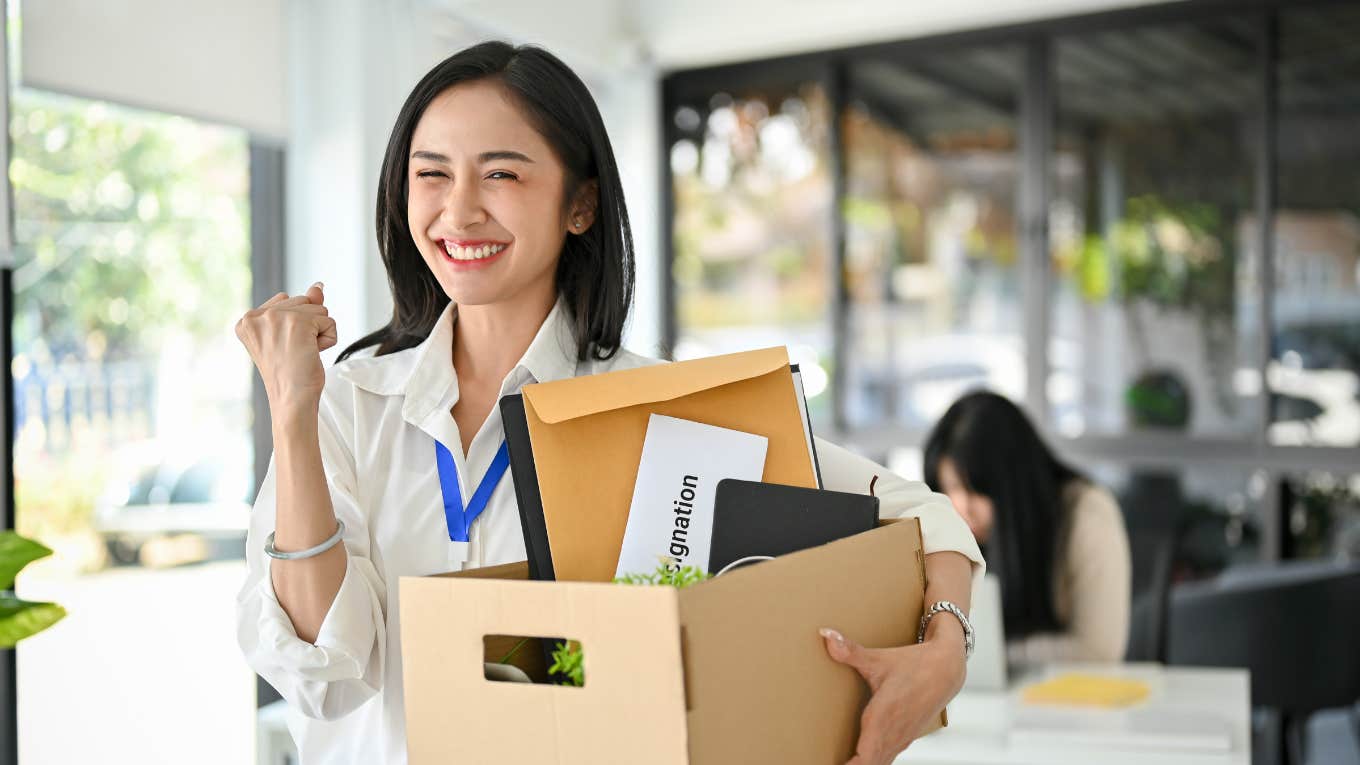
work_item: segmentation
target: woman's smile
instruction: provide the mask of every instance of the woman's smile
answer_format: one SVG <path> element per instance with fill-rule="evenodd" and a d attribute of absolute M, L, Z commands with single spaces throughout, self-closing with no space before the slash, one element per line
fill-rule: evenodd
<path fill-rule="evenodd" d="M 512 243 L 487 240 L 455 240 L 439 239 L 438 243 L 444 251 L 446 256 L 445 260 L 456 270 L 463 270 L 483 268 L 499 260 L 510 247 Z"/>

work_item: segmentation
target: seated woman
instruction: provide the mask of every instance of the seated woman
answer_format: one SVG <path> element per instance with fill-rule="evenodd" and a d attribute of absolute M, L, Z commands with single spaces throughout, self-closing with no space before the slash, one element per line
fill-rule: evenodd
<path fill-rule="evenodd" d="M 983 549 L 989 568 L 1000 577 L 1008 658 L 1014 663 L 1060 660 L 1118 661 L 1124 658 L 1129 626 L 1131 569 L 1129 544 L 1120 509 L 1112 495 L 1059 461 L 1046 446 L 1024 413 L 1008 399 L 992 393 L 978 392 L 963 397 L 951 406 L 929 436 L 924 455 L 925 480 L 932 489 L 947 494 Z"/>

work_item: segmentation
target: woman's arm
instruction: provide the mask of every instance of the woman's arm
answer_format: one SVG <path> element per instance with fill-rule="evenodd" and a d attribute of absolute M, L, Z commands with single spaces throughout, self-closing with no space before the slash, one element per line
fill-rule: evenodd
<path fill-rule="evenodd" d="M 237 600 L 237 639 L 249 665 L 279 691 L 290 704 L 308 718 L 338 720 L 372 698 L 383 687 L 386 650 L 386 583 L 372 560 L 369 516 L 359 501 L 354 453 L 345 435 L 353 433 L 353 389 L 335 375 L 314 416 L 299 424 L 292 435 L 275 436 L 277 448 L 257 495 L 246 542 L 247 577 Z M 332 524 L 322 536 L 301 541 L 296 547 L 285 547 L 283 525 L 305 519 L 298 510 L 316 513 L 322 523 L 340 518 L 345 522 L 344 540 L 336 548 L 309 560 L 277 560 L 264 555 L 265 538 L 273 531 L 279 549 L 301 549 L 329 536 L 336 528 Z M 335 554 L 339 572 L 332 589 L 309 596 L 305 588 L 321 586 L 301 566 L 315 561 L 324 567 Z M 300 616 L 295 592 L 300 591 L 311 616 Z M 297 467 L 287 479 L 282 478 L 284 463 Z M 308 465 L 296 456 L 310 454 L 317 462 Z M 309 501 L 285 506 L 300 497 Z"/>
<path fill-rule="evenodd" d="M 275 549 L 284 552 L 304 551 L 330 538 L 337 530 L 336 518 L 327 489 L 319 439 L 319 406 L 327 377 L 319 353 L 336 344 L 336 325 L 325 306 L 322 283 L 316 282 L 302 295 L 291 297 L 282 292 L 246 314 L 236 324 L 236 334 L 249 353 L 261 376 L 270 408 L 274 442 L 277 487 Z M 292 621 L 299 638 L 312 643 L 339 588 L 347 566 L 344 545 L 335 545 L 324 553 L 307 559 L 279 560 L 269 568 L 279 604 Z"/>
<path fill-rule="evenodd" d="M 946 704 L 961 689 L 966 669 L 965 635 L 958 620 L 944 612 L 931 619 L 924 643 L 878 649 L 866 648 L 831 628 L 822 630 L 830 657 L 854 668 L 866 680 L 873 694 L 861 717 L 861 731 L 852 765 L 887 765 L 914 740 L 932 727 Z M 944 496 L 932 492 L 920 482 L 907 481 L 875 463 L 819 438 L 817 444 L 825 489 L 869 493 L 872 480 L 874 494 L 880 498 L 880 517 L 915 517 L 921 524 L 927 582 L 925 597 L 927 603 L 948 599 L 968 614 L 973 576 L 980 576 L 984 565 L 977 545 L 967 527 Z"/>
<path fill-rule="evenodd" d="M 847 765 L 888 765 L 915 740 L 933 728 L 942 710 L 962 687 L 966 672 L 966 652 L 961 622 L 943 611 L 930 620 L 923 644 L 879 649 L 867 648 L 833 630 L 822 630 L 830 657 L 854 668 L 869 685 L 872 696 L 861 717 L 860 735 L 855 755 Z M 927 578 L 926 601 L 950 600 L 967 613 L 970 593 L 970 561 L 956 552 L 939 552 L 926 556 Z"/>
<path fill-rule="evenodd" d="M 327 539 L 337 530 L 336 518 L 325 476 L 318 435 L 318 415 L 316 405 L 303 405 L 279 408 L 273 417 L 277 489 L 275 548 L 281 551 L 303 550 Z M 299 638 L 313 643 L 341 585 L 348 564 L 345 544 L 337 544 L 320 555 L 298 560 L 273 560 L 270 565 L 271 580 L 280 606 L 288 616 Z"/>

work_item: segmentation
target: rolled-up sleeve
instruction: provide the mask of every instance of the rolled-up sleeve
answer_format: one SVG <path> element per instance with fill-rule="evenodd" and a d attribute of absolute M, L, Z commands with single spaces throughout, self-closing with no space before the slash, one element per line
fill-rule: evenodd
<path fill-rule="evenodd" d="M 923 546 L 925 554 L 947 551 L 960 552 L 972 562 L 974 581 L 985 574 L 985 563 L 978 544 L 966 524 L 954 509 L 946 496 L 931 491 L 924 483 L 907 480 L 872 461 L 818 436 L 816 446 L 824 489 L 869 495 L 872 482 L 872 493 L 880 499 L 880 518 L 916 518 L 920 521 Z"/>
<path fill-rule="evenodd" d="M 382 687 L 386 640 L 385 630 L 386 590 L 383 580 L 370 558 L 371 541 L 366 515 L 356 500 L 355 468 L 351 451 L 340 441 L 334 419 L 323 403 L 319 431 L 322 458 L 334 511 L 346 526 L 344 539 L 348 560 L 344 578 L 312 644 L 299 638 L 291 621 L 278 602 L 270 573 L 271 559 L 262 552 L 265 540 L 275 527 L 277 493 L 274 461 L 272 457 L 253 509 L 246 544 L 247 580 L 238 594 L 236 609 L 238 642 L 249 665 L 268 682 L 299 712 L 314 719 L 336 720 L 350 713 L 377 694 Z"/>

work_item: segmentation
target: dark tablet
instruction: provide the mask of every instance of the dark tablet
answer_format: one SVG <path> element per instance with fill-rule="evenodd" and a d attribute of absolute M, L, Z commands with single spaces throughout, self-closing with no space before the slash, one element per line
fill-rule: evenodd
<path fill-rule="evenodd" d="M 714 512 L 714 522 L 709 565 L 710 573 L 716 574 L 733 562 L 752 556 L 778 556 L 820 545 L 875 528 L 878 520 L 879 500 L 873 496 L 732 479 L 724 479 L 717 484 Z"/>

